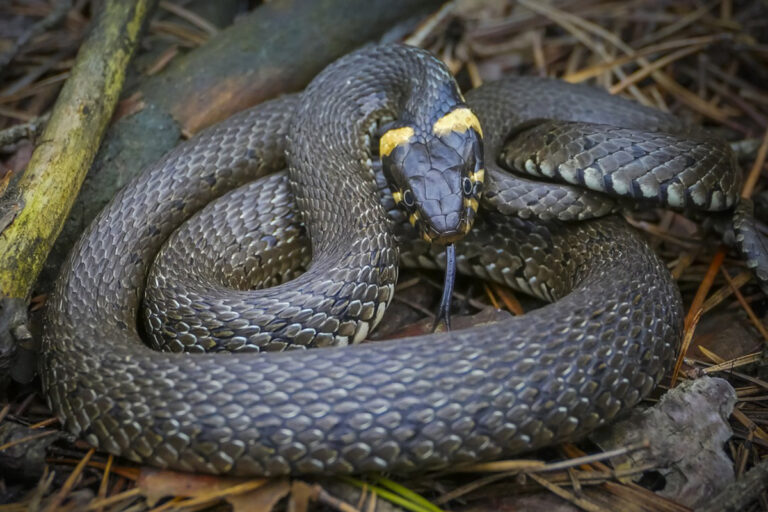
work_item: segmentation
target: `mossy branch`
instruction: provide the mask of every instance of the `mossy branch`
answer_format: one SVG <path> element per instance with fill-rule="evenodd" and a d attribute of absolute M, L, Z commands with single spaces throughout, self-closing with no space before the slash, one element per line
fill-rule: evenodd
<path fill-rule="evenodd" d="M 85 176 L 95 156 L 122 89 L 128 63 L 136 47 L 142 25 L 154 6 L 156 0 L 109 0 L 104 2 L 89 36 L 80 49 L 74 67 L 55 104 L 50 118 L 23 176 L 17 184 L 18 202 L 23 206 L 15 218 L 0 235 L 0 295 L 15 298 L 26 298 L 72 206 Z"/>

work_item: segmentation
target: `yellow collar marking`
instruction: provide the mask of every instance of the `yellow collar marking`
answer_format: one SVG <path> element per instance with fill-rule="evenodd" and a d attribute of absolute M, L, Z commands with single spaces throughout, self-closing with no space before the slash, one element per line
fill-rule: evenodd
<path fill-rule="evenodd" d="M 472 183 L 479 182 L 483 182 L 484 180 L 485 170 L 483 169 L 479 169 L 478 171 L 469 173 L 469 178 Z"/>
<path fill-rule="evenodd" d="M 433 127 L 433 133 L 439 136 L 443 136 L 453 131 L 460 133 L 466 132 L 469 128 L 474 128 L 482 138 L 482 130 L 479 121 L 469 108 L 463 107 L 452 111 L 436 121 Z"/>
<path fill-rule="evenodd" d="M 380 139 L 380 157 L 388 156 L 397 146 L 409 141 L 414 134 L 414 128 L 407 126 L 404 127 L 396 128 L 389 130 L 382 135 Z"/>

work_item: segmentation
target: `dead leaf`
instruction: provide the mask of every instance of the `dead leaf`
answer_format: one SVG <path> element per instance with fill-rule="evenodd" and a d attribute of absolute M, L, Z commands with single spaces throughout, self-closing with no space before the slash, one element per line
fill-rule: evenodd
<path fill-rule="evenodd" d="M 200 497 L 221 492 L 241 484 L 251 481 L 260 481 L 262 485 L 268 481 L 264 479 L 252 479 L 193 474 L 166 470 L 157 470 L 144 467 L 136 483 L 152 508 L 161 499 L 169 496 Z"/>
<path fill-rule="evenodd" d="M 759 351 L 762 343 L 761 339 L 757 336 L 741 311 L 726 310 L 721 312 L 711 313 L 703 317 L 697 326 L 693 341 L 685 357 L 703 361 L 710 361 L 705 352 L 700 350 L 699 347 L 703 348 L 725 360 L 730 360 Z"/>
<path fill-rule="evenodd" d="M 316 500 L 316 492 L 314 486 L 300 480 L 293 480 L 290 499 L 288 508 L 289 512 L 307 512 L 309 509 L 309 502 Z"/>
<path fill-rule="evenodd" d="M 453 315 L 451 318 L 451 326 L 452 330 L 460 330 L 501 321 L 508 319 L 512 316 L 508 311 L 498 310 L 490 306 L 473 315 Z M 399 338 L 419 335 L 431 333 L 433 320 L 429 318 L 405 326 L 393 332 L 388 333 L 387 339 Z"/>
<path fill-rule="evenodd" d="M 277 503 L 291 491 L 291 486 L 288 479 L 283 478 L 272 480 L 262 487 L 246 493 L 227 497 L 226 499 L 232 506 L 234 512 L 271 512 Z"/>

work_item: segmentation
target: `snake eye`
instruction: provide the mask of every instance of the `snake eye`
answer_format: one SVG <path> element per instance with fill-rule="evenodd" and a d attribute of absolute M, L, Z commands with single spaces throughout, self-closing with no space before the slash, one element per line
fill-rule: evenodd
<path fill-rule="evenodd" d="M 472 194 L 473 189 L 473 185 L 469 178 L 468 177 L 464 177 L 462 181 L 462 187 L 464 195 L 468 196 Z"/>
<path fill-rule="evenodd" d="M 406 189 L 403 193 L 402 198 L 404 205 L 410 208 L 414 206 L 414 197 L 412 192 L 410 189 Z"/>

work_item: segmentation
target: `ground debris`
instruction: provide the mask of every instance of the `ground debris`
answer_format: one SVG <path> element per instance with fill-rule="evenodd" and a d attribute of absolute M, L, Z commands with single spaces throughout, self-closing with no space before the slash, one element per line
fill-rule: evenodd
<path fill-rule="evenodd" d="M 44 472 L 46 465 L 46 456 L 48 447 L 54 442 L 62 437 L 61 431 L 33 429 L 11 420 L 7 419 L 0 424 L 0 474 L 17 479 L 36 481 Z"/>
<path fill-rule="evenodd" d="M 615 458 L 612 462 L 615 470 L 623 470 L 635 467 L 654 467 L 656 472 L 662 477 L 663 487 L 656 492 L 679 503 L 693 507 L 701 505 L 716 495 L 734 479 L 733 463 L 722 448 L 733 433 L 727 421 L 736 402 L 736 393 L 726 379 L 704 377 L 684 383 L 662 396 L 658 404 L 644 410 L 636 409 L 630 412 L 629 418 L 597 431 L 590 437 L 606 450 L 648 439 L 649 449 L 630 453 Z M 639 482 L 645 475 L 640 474 L 627 478 Z"/>
<path fill-rule="evenodd" d="M 632 434 L 652 442 L 651 450 L 633 450 L 610 465 L 603 459 L 584 460 L 583 455 L 597 451 L 593 444 L 564 445 L 529 455 L 528 461 L 506 461 L 506 468 L 490 475 L 466 473 L 420 475 L 397 480 L 446 510 L 546 510 L 590 510 L 685 511 L 690 509 L 649 490 L 661 485 L 681 504 L 700 496 L 692 483 L 711 480 L 710 499 L 701 510 L 768 510 L 768 494 L 765 489 L 768 446 L 768 386 L 764 352 L 767 342 L 755 323 L 765 324 L 768 302 L 745 267 L 700 220 L 690 220 L 675 212 L 628 212 L 629 220 L 666 260 L 692 313 L 687 328 L 692 348 L 682 355 L 677 394 L 695 398 L 689 403 L 663 397 L 657 413 L 640 413 L 638 424 L 665 423 L 670 434 L 652 434 L 653 430 Z M 555 0 L 542 5 L 529 0 L 459 0 L 448 2 L 407 40 L 432 50 L 450 65 L 464 90 L 507 74 L 531 74 L 592 83 L 715 130 L 740 149 L 741 167 L 751 171 L 759 230 L 765 234 L 768 211 L 767 167 L 757 151 L 768 138 L 768 17 L 764 0 L 667 1 Z M 9 190 L 28 162 L 32 144 L 70 70 L 96 2 L 74 1 L 63 20 L 27 42 L 20 36 L 33 25 L 51 16 L 61 1 L 17 0 L 0 4 L 0 55 L 10 49 L 16 54 L 0 78 L 0 170 L 0 178 L 13 169 Z M 66 439 L 53 444 L 56 434 L 8 447 L 7 452 L 32 450 L 35 443 L 49 443 L 47 465 L 36 487 L 7 470 L 0 484 L 3 501 L 15 501 L 2 510 L 43 510 L 58 501 L 61 510 L 132 510 L 150 509 L 137 481 L 150 473 Z M 167 0 L 144 39 L 145 73 L 158 77 L 177 65 L 190 49 L 206 45 L 214 32 L 208 16 L 189 16 L 207 2 Z M 389 336 L 413 323 L 428 331 L 437 295 L 438 273 L 402 272 L 401 281 L 414 280 L 420 285 L 397 293 L 393 313 L 388 312 Z M 496 315 L 489 306 L 517 311 L 532 309 L 526 302 L 519 309 L 513 296 L 496 286 L 464 282 L 457 285 L 454 303 L 471 324 Z M 0 407 L 0 427 L 23 433 L 27 425 L 56 423 L 41 398 L 16 387 Z M 292 502 L 316 508 L 318 499 L 329 510 L 368 510 L 368 504 L 324 481 L 290 487 Z M 171 116 L 157 111 L 136 96 L 123 105 L 121 124 L 137 115 L 154 116 L 149 124 L 166 138 L 177 140 L 179 127 Z M 195 503 L 182 487 L 173 487 L 173 496 L 153 503 L 167 510 L 184 502 L 190 509 L 231 507 L 220 500 Z M 100 202 L 123 183 L 113 178 L 101 180 L 83 196 Z M 738 401 L 730 420 L 732 437 L 724 421 L 734 400 L 718 379 L 685 380 L 702 374 L 719 375 L 733 384 Z M 115 155 L 128 153 L 121 141 L 107 148 L 106 167 L 117 168 Z M 386 501 L 369 490 L 357 493 L 381 506 Z M 177 480 L 194 485 L 194 477 L 176 475 Z M 723 490 L 724 475 L 737 479 Z M 70 489 L 62 487 L 67 476 L 73 476 Z M 627 440 L 610 445 L 627 447 L 633 443 Z M 51 283 L 42 282 L 36 292 L 48 289 Z M 550 471 L 529 473 L 546 464 Z M 79 220 L 76 229 L 83 229 L 88 222 Z M 698 395 L 688 388 L 705 387 Z M 38 427 L 30 435 L 46 433 Z M 675 427 L 673 417 L 684 422 Z"/>

